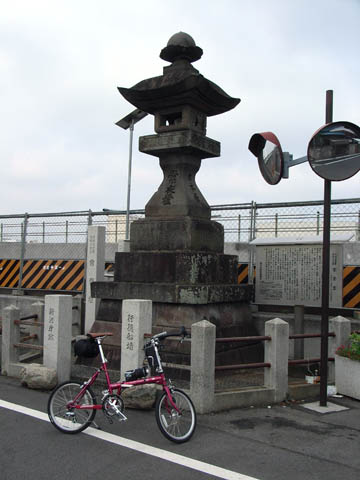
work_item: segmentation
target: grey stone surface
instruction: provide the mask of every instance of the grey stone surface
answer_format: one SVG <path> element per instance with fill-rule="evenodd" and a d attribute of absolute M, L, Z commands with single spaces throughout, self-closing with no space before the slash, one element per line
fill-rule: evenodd
<path fill-rule="evenodd" d="M 288 376 L 289 340 L 289 324 L 280 318 L 276 318 L 266 322 L 265 329 L 265 335 L 272 337 L 270 341 L 265 342 L 265 350 L 264 361 L 271 364 L 271 368 L 266 368 L 264 374 L 264 386 L 274 390 L 274 401 L 277 402 L 283 401 L 286 397 L 288 390 Z"/>
<path fill-rule="evenodd" d="M 335 353 L 338 347 L 344 345 L 348 342 L 351 331 L 351 321 L 342 316 L 338 316 L 330 319 L 329 324 L 329 332 L 334 332 L 336 337 L 329 337 L 328 343 L 328 347 L 329 357 L 336 357 Z M 335 362 L 328 362 L 328 382 L 335 382 Z"/>
<path fill-rule="evenodd" d="M 137 386 L 136 388 L 132 388 L 124 389 L 122 393 L 122 397 L 124 401 L 126 408 L 141 409 L 147 410 L 153 408 L 156 400 L 157 390 L 157 385 L 148 384 L 150 385 Z"/>
<path fill-rule="evenodd" d="M 20 320 L 20 309 L 11 304 L 3 310 L 2 335 L 2 349 L 1 354 L 2 358 L 1 362 L 2 374 L 11 376 L 17 373 L 18 368 L 17 367 L 19 360 L 19 350 L 12 345 L 20 342 L 20 327 L 13 322 Z"/>
<path fill-rule="evenodd" d="M 121 361 L 121 379 L 125 379 L 125 373 L 126 371 L 135 369 L 142 365 L 145 357 L 143 348 L 144 344 L 144 335 L 152 332 L 152 302 L 149 300 L 143 300 L 136 299 L 132 300 L 123 300 L 122 306 Z"/>
<path fill-rule="evenodd" d="M 134 252 L 129 254 L 117 253 L 115 259 L 115 269 L 114 282 L 124 282 L 129 281 L 151 283 L 155 282 L 164 283 L 175 283 L 189 285 L 196 285 L 217 283 L 226 284 L 236 284 L 237 280 L 237 258 L 234 256 L 219 254 L 196 252 Z"/>
<path fill-rule="evenodd" d="M 184 304 L 201 304 L 229 302 L 249 302 L 252 289 L 250 285 L 223 285 L 212 284 L 210 285 L 178 285 L 174 283 L 152 283 L 118 282 L 93 282 L 91 291 L 94 297 L 105 299 L 150 299 L 155 302 L 175 303 Z"/>
<path fill-rule="evenodd" d="M 45 366 L 56 370 L 59 383 L 70 379 L 71 369 L 71 351 L 72 329 L 72 298 L 67 295 L 45 295 L 44 334 L 44 350 L 43 361 Z"/>
<path fill-rule="evenodd" d="M 155 211 L 159 211 L 157 206 L 152 205 L 152 209 L 154 213 L 153 217 L 135 221 L 131 225 L 131 243 L 130 247 L 131 251 L 172 251 L 176 250 L 223 253 L 224 247 L 224 238 L 223 227 L 220 223 L 202 219 L 193 219 L 188 217 L 182 218 L 161 218 L 155 215 Z M 181 205 L 181 209 L 185 208 Z"/>
<path fill-rule="evenodd" d="M 94 281 L 104 281 L 105 249 L 105 227 L 101 226 L 90 225 L 88 228 L 88 236 L 86 262 L 86 280 L 85 291 L 86 295 L 85 304 L 85 333 L 89 332 L 96 318 L 96 314 L 98 309 L 100 300 L 91 297 L 91 283 Z"/>
<path fill-rule="evenodd" d="M 345 395 L 354 399 L 360 400 L 360 361 L 354 360 L 344 357 L 335 354 L 335 380 L 336 388 L 338 393 Z"/>
<path fill-rule="evenodd" d="M 176 152 L 177 154 L 186 153 L 187 155 L 191 154 L 195 156 L 199 159 L 220 156 L 220 143 L 196 132 L 192 130 L 184 130 L 180 131 L 163 133 L 156 135 L 151 135 L 140 137 L 139 142 L 139 149 L 141 152 L 160 157 L 165 150 L 167 153 Z"/>
<path fill-rule="evenodd" d="M 216 328 L 213 324 L 206 320 L 202 320 L 192 325 L 191 332 L 192 339 L 191 346 L 191 385 L 190 387 L 191 397 L 195 405 L 196 410 L 201 414 L 210 412 L 214 409 L 215 393 L 215 377 L 214 373 L 215 363 L 215 348 Z"/>
<path fill-rule="evenodd" d="M 51 390 L 56 386 L 57 382 L 57 375 L 55 369 L 49 368 L 39 364 L 27 364 L 21 368 L 20 379 L 22 385 L 32 389 Z"/>

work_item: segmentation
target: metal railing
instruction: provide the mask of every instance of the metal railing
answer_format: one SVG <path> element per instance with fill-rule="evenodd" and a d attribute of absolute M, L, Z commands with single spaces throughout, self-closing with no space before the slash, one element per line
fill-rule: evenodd
<path fill-rule="evenodd" d="M 216 205 L 211 207 L 212 219 L 223 224 L 226 242 L 247 242 L 256 238 L 276 237 L 285 236 L 289 237 L 301 234 L 322 236 L 323 223 L 323 201 L 268 203 L 264 204 L 253 202 L 241 204 Z M 106 242 L 115 243 L 125 238 L 126 216 L 126 210 L 117 210 L 94 212 L 89 210 L 69 212 L 9 215 L 0 215 L 0 242 L 31 243 L 86 243 L 87 229 L 90 224 L 105 226 L 106 230 Z M 353 234 L 359 241 L 360 237 L 360 198 L 332 200 L 331 224 L 332 232 Z M 131 210 L 130 215 L 130 222 L 144 217 L 144 210 Z"/>
<path fill-rule="evenodd" d="M 270 368 L 271 364 L 267 362 L 253 362 L 251 363 L 246 363 L 216 366 L 214 371 L 244 370 L 245 369 Z M 253 341 L 257 342 L 266 341 L 271 341 L 271 336 L 265 336 L 230 337 L 216 338 L 216 343 L 239 343 Z M 320 363 L 321 359 L 319 358 L 305 358 L 301 359 L 288 360 L 288 365 L 300 365 L 312 363 Z M 289 340 L 298 340 L 314 338 L 321 338 L 321 333 L 309 333 L 307 334 L 295 334 L 289 335 Z M 329 332 L 327 337 L 335 337 L 335 332 Z M 328 361 L 334 361 L 334 357 L 328 357 Z"/>

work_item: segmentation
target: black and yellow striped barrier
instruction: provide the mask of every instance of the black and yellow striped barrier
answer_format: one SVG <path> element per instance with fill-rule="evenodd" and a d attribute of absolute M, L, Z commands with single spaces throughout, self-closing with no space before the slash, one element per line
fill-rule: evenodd
<path fill-rule="evenodd" d="M 348 308 L 360 308 L 360 266 L 346 266 L 343 270 L 343 307 Z"/>
<path fill-rule="evenodd" d="M 64 291 L 75 291 L 80 292 L 83 290 L 84 274 L 84 260 L 25 260 L 23 267 L 21 289 L 47 290 Z M 4 259 L 0 261 L 0 288 L 19 288 L 20 264 L 20 260 Z"/>
<path fill-rule="evenodd" d="M 85 273 L 85 260 L 24 260 L 21 289 L 47 290 L 79 292 L 83 292 Z M 360 266 L 345 266 L 343 269 L 343 308 L 360 308 Z M 0 288 L 5 288 L 14 289 L 19 287 L 20 261 L 13 259 L 0 259 Z M 249 280 L 249 266 L 246 262 L 238 265 L 238 284 L 247 284 Z M 105 267 L 105 273 L 112 273 L 114 268 L 114 263 L 110 262 L 106 262 Z"/>
<path fill-rule="evenodd" d="M 238 267 L 238 272 L 237 283 L 240 284 L 247 284 L 249 280 L 249 265 L 244 263 L 245 264 L 239 264 Z"/>

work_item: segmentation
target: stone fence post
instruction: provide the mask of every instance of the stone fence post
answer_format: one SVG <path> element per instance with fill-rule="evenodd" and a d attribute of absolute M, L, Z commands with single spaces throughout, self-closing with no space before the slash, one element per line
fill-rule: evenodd
<path fill-rule="evenodd" d="M 335 337 L 329 337 L 328 356 L 333 358 L 336 350 L 339 346 L 344 345 L 348 342 L 351 331 L 351 321 L 341 316 L 336 317 L 331 319 L 330 318 L 329 331 L 335 333 Z M 335 382 L 335 362 L 328 362 L 328 382 Z"/>
<path fill-rule="evenodd" d="M 87 258 L 86 256 L 86 284 L 85 289 L 86 293 L 85 314 L 85 333 L 89 332 L 96 318 L 97 311 L 99 306 L 100 299 L 93 298 L 91 295 L 91 283 L 95 281 L 104 281 L 105 251 L 105 227 L 99 226 L 88 226 Z"/>
<path fill-rule="evenodd" d="M 11 305 L 3 309 L 2 330 L 2 341 L 1 364 L 2 375 L 18 376 L 21 368 L 19 361 L 19 350 L 12 345 L 20 342 L 20 327 L 13 322 L 20 320 L 20 309 L 13 305 Z"/>
<path fill-rule="evenodd" d="M 196 408 L 200 414 L 210 412 L 213 410 L 215 403 L 215 350 L 216 326 L 205 319 L 192 325 L 191 330 L 191 371 L 190 394 Z"/>
<path fill-rule="evenodd" d="M 288 366 L 289 344 L 289 327 L 288 323 L 279 318 L 276 318 L 265 322 L 265 336 L 271 336 L 271 340 L 265 342 L 264 363 L 271 363 L 271 368 L 265 368 L 264 379 L 264 385 L 268 388 L 274 389 L 274 402 L 278 402 L 285 399 L 288 391 Z"/>
<path fill-rule="evenodd" d="M 144 358 L 144 353 L 143 349 L 144 343 L 144 334 L 152 332 L 152 300 L 133 299 L 135 300 L 123 300 L 122 305 L 122 323 L 121 346 L 121 379 L 124 379 L 124 375 L 125 371 L 134 369 L 142 366 Z"/>
<path fill-rule="evenodd" d="M 72 330 L 72 297 L 69 295 L 47 295 L 45 298 L 44 333 L 44 348 L 43 363 L 45 367 L 55 369 L 57 373 L 58 383 L 69 380 L 71 372 L 72 353 L 71 352 Z"/>

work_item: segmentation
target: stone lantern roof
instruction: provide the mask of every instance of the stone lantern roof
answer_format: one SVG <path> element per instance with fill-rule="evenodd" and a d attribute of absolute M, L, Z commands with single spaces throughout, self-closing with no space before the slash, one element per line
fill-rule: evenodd
<path fill-rule="evenodd" d="M 208 116 L 218 115 L 234 108 L 239 103 L 241 99 L 231 97 L 222 90 L 219 86 L 207 79 L 194 68 L 191 63 L 201 58 L 203 52 L 201 48 L 197 46 L 191 36 L 183 32 L 179 32 L 170 38 L 166 47 L 161 51 L 160 56 L 163 60 L 172 62 L 170 66 L 164 67 L 163 75 L 144 80 L 130 88 L 118 88 L 124 98 L 139 109 L 151 114 L 155 114 L 161 109 L 177 106 L 188 105 Z"/>

